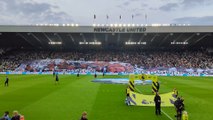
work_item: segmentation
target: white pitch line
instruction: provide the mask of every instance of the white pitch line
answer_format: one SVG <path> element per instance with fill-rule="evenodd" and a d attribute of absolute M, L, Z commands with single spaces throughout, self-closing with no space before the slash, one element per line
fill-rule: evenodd
<path fill-rule="evenodd" d="M 135 87 L 136 90 L 140 93 L 142 93 L 140 90 Z"/>
<path fill-rule="evenodd" d="M 171 117 L 161 109 L 162 112 L 171 120 L 173 120 L 172 117 Z M 135 88 L 138 92 L 142 93 L 140 90 L 135 87 Z"/>
<path fill-rule="evenodd" d="M 172 117 L 171 117 L 161 109 L 162 112 L 171 120 L 173 120 Z"/>

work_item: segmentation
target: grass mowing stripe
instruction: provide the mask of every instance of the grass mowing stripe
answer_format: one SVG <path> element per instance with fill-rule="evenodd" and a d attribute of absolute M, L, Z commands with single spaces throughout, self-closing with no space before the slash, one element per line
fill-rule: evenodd
<path fill-rule="evenodd" d="M 174 108 L 163 108 L 163 110 L 168 116 L 167 116 L 162 112 L 163 116 L 155 116 L 155 107 L 126 106 L 124 102 L 125 98 L 125 90 L 128 85 L 114 84 L 102 84 L 90 82 L 95 76 L 84 76 L 76 77 L 76 75 L 59 75 L 60 85 L 54 85 L 54 77 L 51 75 L 9 75 L 10 81 L 10 87 L 4 87 L 3 83 L 5 79 L 5 75 L 0 75 L 0 114 L 7 110 L 11 112 L 16 109 L 22 113 L 28 120 L 41 120 L 46 119 L 53 120 L 57 120 L 61 119 L 66 120 L 78 120 L 83 111 L 87 111 L 89 119 L 94 120 L 116 120 L 118 119 L 127 120 L 131 119 L 136 120 L 142 119 L 149 120 L 162 120 L 171 119 L 167 117 L 176 118 L 172 117 L 175 113 Z M 213 120 L 212 112 L 213 110 L 213 103 L 212 105 L 213 97 L 211 96 L 213 93 L 213 81 L 212 77 L 158 77 L 161 83 L 160 94 L 170 92 L 175 86 L 179 91 L 179 92 L 185 99 L 185 106 L 190 118 L 194 120 Z M 137 88 L 144 94 L 151 94 L 151 85 L 137 85 Z M 128 78 L 128 76 L 105 76 L 99 75 L 98 78 Z M 20 96 L 26 96 L 21 99 Z"/>
<path fill-rule="evenodd" d="M 81 114 L 83 111 L 87 111 L 89 114 L 94 103 L 96 101 L 94 100 L 98 90 L 99 84 L 95 84 L 89 81 L 92 77 L 86 76 L 88 77 L 82 76 L 81 75 L 78 79 L 76 76 L 69 76 L 68 79 L 64 80 L 60 80 L 61 84 L 59 85 L 52 85 L 53 89 L 55 87 L 59 87 L 62 89 L 54 90 L 54 92 L 24 108 L 21 111 L 26 114 L 26 117 L 31 120 L 42 119 L 52 119 L 50 120 L 62 119 L 66 120 L 68 119 L 75 120 L 79 119 Z M 40 116 L 35 116 L 31 115 L 31 112 L 35 113 L 33 114 L 37 114 Z M 67 82 L 66 84 L 68 85 L 64 86 L 63 82 Z M 33 108 L 37 108 L 38 109 L 33 110 L 31 109 Z M 90 115 L 91 114 L 87 115 L 90 116 Z"/>
<path fill-rule="evenodd" d="M 18 80 L 14 79 L 15 83 L 14 81 L 12 88 L 11 86 L 7 87 L 2 87 L 5 89 L 3 89 L 4 91 L 11 90 L 11 91 L 6 93 L 2 95 L 1 96 L 0 102 L 1 110 L 13 110 L 15 109 L 20 110 L 27 106 L 28 106 L 48 95 L 55 91 L 56 91 L 55 86 L 52 82 L 52 78 L 51 78 L 48 76 L 43 76 L 42 78 L 38 77 L 38 80 L 34 81 L 33 79 L 33 81 L 29 79 L 25 80 Z M 35 84 L 26 85 L 29 83 L 27 82 L 33 83 Z M 36 78 L 35 76 L 31 76 L 34 78 L 34 77 Z M 17 88 L 18 86 L 18 90 Z M 52 86 L 54 87 L 51 87 Z"/>

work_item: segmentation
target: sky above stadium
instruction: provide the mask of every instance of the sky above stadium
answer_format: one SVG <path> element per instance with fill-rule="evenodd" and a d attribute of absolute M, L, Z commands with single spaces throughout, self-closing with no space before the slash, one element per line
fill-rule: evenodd
<path fill-rule="evenodd" d="M 26 25 L 35 24 L 64 24 L 76 23 L 80 25 L 91 25 L 94 23 L 99 24 L 114 23 L 139 24 L 150 24 L 154 23 L 165 24 L 180 24 L 203 25 L 213 25 L 213 0 L 0 0 L 0 25 L 18 25 L 22 24 Z M 95 14 L 96 19 L 93 18 Z"/>

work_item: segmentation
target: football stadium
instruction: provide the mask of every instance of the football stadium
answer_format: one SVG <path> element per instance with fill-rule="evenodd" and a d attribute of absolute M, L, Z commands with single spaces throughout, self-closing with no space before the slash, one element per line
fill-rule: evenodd
<path fill-rule="evenodd" d="M 162 106 L 162 116 L 155 116 L 155 105 L 145 106 L 152 103 L 139 103 L 128 105 L 125 104 L 126 94 L 126 89 L 133 74 L 136 78 L 135 89 L 130 89 L 144 95 L 151 95 L 151 98 L 146 100 L 149 102 L 154 102 L 154 95 L 152 88 L 152 78 L 143 78 L 150 81 L 143 81 L 138 75 L 157 76 L 160 86 L 159 93 L 163 95 L 170 92 L 175 88 L 179 91 L 179 95 L 184 98 L 184 106 L 190 119 L 196 120 L 201 119 L 208 120 L 212 119 L 212 83 L 212 63 L 213 27 L 201 26 L 128 26 L 115 27 L 113 26 L 46 26 L 0 26 L 1 54 L 1 95 L 0 110 L 3 114 L 5 110 L 11 111 L 17 110 L 24 115 L 25 119 L 33 120 L 52 119 L 78 119 L 79 115 L 85 110 L 88 114 L 89 119 L 99 120 L 132 119 L 155 119 L 164 120 L 169 119 L 174 120 L 176 114 L 174 105 Z M 4 87 L 5 78 L 9 77 L 9 86 Z M 55 84 L 55 75 L 56 73 L 60 80 Z"/>
<path fill-rule="evenodd" d="M 98 15 L 94 14 L 92 24 L 83 25 L 77 23 L 63 24 L 10 24 L 0 24 L 0 120 L 107 120 L 208 120 L 212 120 L 213 102 L 213 30 L 213 26 L 208 24 L 201 25 L 179 24 L 147 24 L 147 14 L 145 14 L 145 24 L 134 23 L 135 15 L 131 16 L 132 21 L 127 24 L 122 22 L 125 16 L 118 16 L 120 22 L 114 23 L 109 23 L 109 19 L 113 16 L 106 15 L 105 24 L 97 24 Z M 13 0 L 12 4 L 15 10 L 20 11 L 15 6 L 24 6 L 23 9 L 28 9 L 26 6 L 35 7 L 37 9 L 42 9 L 39 5 L 48 6 L 47 4 L 37 3 L 18 3 Z M 59 9 L 58 6 L 50 6 L 49 7 Z M 7 18 L 0 15 L 3 21 Z M 31 12 L 35 9 L 31 9 L 27 12 Z M 132 2 L 137 2 L 137 0 L 132 0 Z M 131 3 L 124 4 L 127 6 Z M 57 14 L 54 16 L 61 16 Z"/>

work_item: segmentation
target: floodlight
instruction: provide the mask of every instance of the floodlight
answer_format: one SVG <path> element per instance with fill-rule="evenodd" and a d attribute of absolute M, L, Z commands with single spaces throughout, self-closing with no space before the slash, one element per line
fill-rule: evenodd
<path fill-rule="evenodd" d="M 48 44 L 53 45 L 61 45 L 63 43 L 61 42 L 48 42 Z"/>

